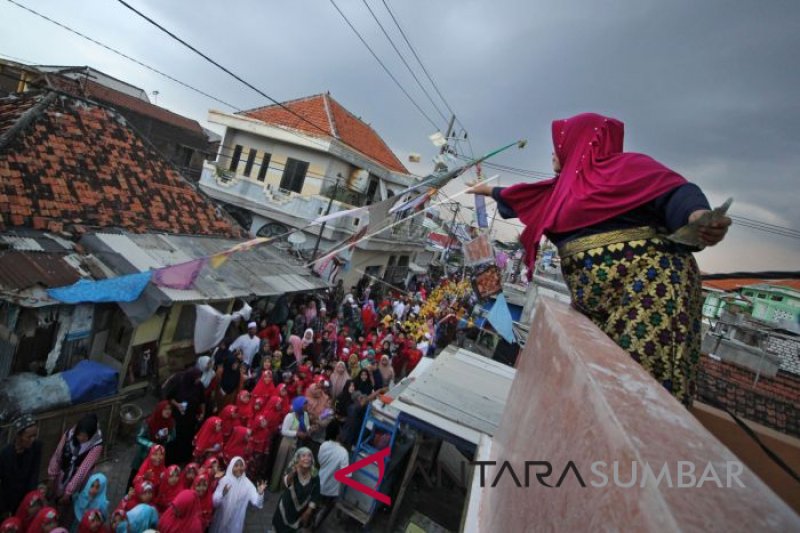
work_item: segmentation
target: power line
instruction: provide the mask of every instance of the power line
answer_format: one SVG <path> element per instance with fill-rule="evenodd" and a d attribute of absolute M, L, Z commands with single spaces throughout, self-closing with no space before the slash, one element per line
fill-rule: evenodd
<path fill-rule="evenodd" d="M 425 95 L 445 122 L 447 122 L 448 118 L 440 109 L 416 75 L 394 42 L 366 0 L 362 0 L 365 6 L 397 54 Z"/>
<path fill-rule="evenodd" d="M 330 2 L 363 44 L 388 75 L 417 109 L 433 126 L 438 132 L 439 127 L 411 96 L 397 79 L 381 60 L 358 31 L 339 7 L 334 0 L 330 0 Z M 124 0 L 117 0 L 121 2 Z"/>
<path fill-rule="evenodd" d="M 411 43 L 395 15 L 389 6 L 386 0 L 382 0 L 382 2 L 395 24 L 406 43 L 433 87 L 451 114 L 457 117 L 458 116 L 445 98 L 419 56 L 416 50 Z M 463 129 L 467 129 L 460 122 L 459 122 Z"/>
<path fill-rule="evenodd" d="M 238 107 L 203 91 L 168 74 L 156 68 L 126 54 L 102 42 L 88 36 L 68 26 L 13 0 L 6 0 L 16 6 L 29 12 L 34 15 L 101 47 L 117 55 L 135 63 L 174 82 L 179 84 L 195 92 L 233 109 L 238 109 Z"/>

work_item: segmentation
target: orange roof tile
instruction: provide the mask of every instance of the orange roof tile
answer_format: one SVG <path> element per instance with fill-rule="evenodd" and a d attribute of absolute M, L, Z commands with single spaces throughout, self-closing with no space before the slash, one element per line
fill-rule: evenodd
<path fill-rule="evenodd" d="M 134 131 L 117 111 L 80 99 L 62 95 L 47 103 L 42 95 L 30 95 L 0 99 L 0 138 L 14 126 L 26 110 L 35 114 L 32 122 L 6 139 L 0 147 L 0 201 L 0 225 L 0 232 L 10 226 L 29 226 L 56 232 L 71 224 L 92 227 L 118 227 L 133 232 L 161 231 L 170 233 L 243 237 L 243 231 L 220 212 L 212 202 L 202 195 L 157 152 Z"/>
<path fill-rule="evenodd" d="M 335 138 L 392 171 L 408 174 L 409 172 L 380 136 L 368 125 L 351 113 L 328 94 L 321 94 L 284 102 L 281 106 L 276 104 L 242 112 L 247 116 L 269 124 L 291 128 L 313 136 Z M 296 116 L 293 112 L 319 127 L 314 126 Z"/>

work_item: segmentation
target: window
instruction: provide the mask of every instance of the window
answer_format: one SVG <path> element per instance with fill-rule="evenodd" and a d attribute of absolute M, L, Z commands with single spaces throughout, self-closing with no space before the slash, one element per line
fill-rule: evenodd
<path fill-rule="evenodd" d="M 271 158 L 271 154 L 265 153 L 263 156 L 261 164 L 257 178 L 257 180 L 261 182 L 265 181 L 266 176 Z"/>
<path fill-rule="evenodd" d="M 772 301 L 780 302 L 783 301 L 783 296 L 775 295 L 774 294 L 771 298 Z"/>
<path fill-rule="evenodd" d="M 376 193 L 378 189 L 379 184 L 378 179 L 373 177 L 370 181 L 368 187 L 366 194 L 366 205 L 370 205 L 374 202 L 374 198 Z"/>
<path fill-rule="evenodd" d="M 764 293 L 758 293 L 758 298 L 762 299 L 766 299 L 767 297 L 768 296 Z"/>
<path fill-rule="evenodd" d="M 251 173 L 253 165 L 255 161 L 256 153 L 255 149 L 251 148 L 249 151 L 248 156 L 243 174 L 247 177 L 249 177 Z"/>
<path fill-rule="evenodd" d="M 309 164 L 308 162 L 288 158 L 283 174 L 279 188 L 300 193 L 305 179 Z"/>
<path fill-rule="evenodd" d="M 196 320 L 196 315 L 195 306 L 186 304 L 182 306 L 173 336 L 173 342 L 185 341 L 193 338 L 193 333 Z"/>
<path fill-rule="evenodd" d="M 231 171 L 236 172 L 241 156 L 243 149 L 242 145 L 236 145 L 233 154 L 231 158 L 229 169 Z"/>

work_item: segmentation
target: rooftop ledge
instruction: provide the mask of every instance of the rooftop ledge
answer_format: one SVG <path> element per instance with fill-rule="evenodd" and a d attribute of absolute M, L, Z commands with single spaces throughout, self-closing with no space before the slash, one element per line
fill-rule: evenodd
<path fill-rule="evenodd" d="M 528 342 L 518 360 L 517 371 L 497 433 L 481 442 L 476 460 L 488 462 L 482 467 L 476 466 L 462 530 L 480 532 L 550 530 L 721 531 L 800 531 L 800 517 L 689 412 L 589 320 L 564 304 L 542 296 L 536 306 Z"/>

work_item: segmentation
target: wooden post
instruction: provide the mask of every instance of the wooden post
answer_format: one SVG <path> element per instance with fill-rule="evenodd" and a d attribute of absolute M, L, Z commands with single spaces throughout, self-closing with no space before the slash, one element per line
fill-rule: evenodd
<path fill-rule="evenodd" d="M 393 528 L 403 500 L 406 489 L 411 480 L 416 469 L 417 457 L 422 441 L 421 436 L 417 433 L 408 464 L 405 471 L 401 485 L 396 498 L 393 504 L 388 526 L 390 532 Z"/>

